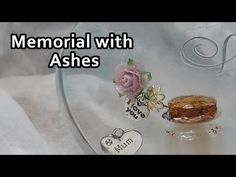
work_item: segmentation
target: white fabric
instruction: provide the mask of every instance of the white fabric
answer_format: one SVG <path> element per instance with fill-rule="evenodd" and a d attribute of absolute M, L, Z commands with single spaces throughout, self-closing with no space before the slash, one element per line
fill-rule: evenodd
<path fill-rule="evenodd" d="M 37 131 L 31 122 L 29 118 L 25 113 L 21 107 L 9 96 L 7 94 L 0 90 L 0 108 L 1 106 L 0 113 L 0 154 L 48 154 L 52 153 L 49 147 L 44 140 Z"/>
<path fill-rule="evenodd" d="M 47 67 L 49 59 L 53 51 L 54 50 L 10 50 L 10 33 L 25 33 L 29 36 L 63 36 L 70 32 L 73 27 L 76 23 L 0 23 L 0 88 L 9 94 L 9 96 L 7 96 L 1 92 L 0 97 L 0 105 L 2 105 L 0 111 L 1 122 L 0 133 L 0 154 L 13 154 L 17 153 L 24 154 L 33 154 L 37 153 L 48 154 L 79 154 L 83 153 L 77 140 L 68 126 L 65 120 L 66 115 L 60 110 L 57 98 L 55 79 L 55 74 L 53 74 L 46 76 L 40 76 L 44 74 L 54 73 L 56 69 L 50 69 Z M 25 75 L 22 77 L 18 76 Z"/>
<path fill-rule="evenodd" d="M 5 130 L 13 134 L 12 141 L 16 144 L 11 148 L 5 148 L 4 141 L 1 142 L 0 154 L 9 152 L 14 153 L 14 149 L 28 141 L 29 144 L 33 143 L 36 146 L 29 147 L 33 154 L 37 152 L 55 154 L 74 154 L 83 153 L 69 126 L 67 125 L 66 114 L 60 111 L 59 104 L 57 100 L 57 93 L 55 83 L 55 73 L 50 75 L 42 76 L 34 76 L 14 77 L 0 80 L 0 87 L 9 93 L 16 101 L 13 105 L 7 104 L 4 95 L 0 95 L 0 104 L 4 105 L 3 109 L 0 109 L 0 116 L 5 115 L 1 120 L 0 137 L 7 133 Z M 41 137 L 34 137 L 34 131 L 40 133 Z M 27 147 L 23 146 L 22 153 L 27 153 Z M 21 109 L 22 114 L 24 114 L 24 119 L 22 118 L 17 109 Z M 45 151 L 42 147 L 43 145 L 52 151 Z M 47 142 L 47 146 L 42 143 L 42 139 Z M 29 130 L 28 122 L 32 123 Z M 21 135 L 21 139 L 17 138 Z M 24 133 L 26 130 L 28 133 Z"/>
<path fill-rule="evenodd" d="M 52 36 L 50 37 L 59 36 L 64 36 L 68 34 L 76 23 L 20 23 L 16 23 L 10 22 L 12 23 L 0 23 L 0 77 L 5 77 L 21 75 L 35 75 L 52 73 L 56 70 L 54 69 L 47 68 L 49 59 L 52 53 L 59 50 L 27 50 L 29 49 L 23 50 L 19 49 L 15 50 L 11 50 L 10 45 L 10 34 L 14 33 L 19 34 L 24 33 L 28 35 L 26 36 L 31 36 L 35 37 L 40 36 Z"/>

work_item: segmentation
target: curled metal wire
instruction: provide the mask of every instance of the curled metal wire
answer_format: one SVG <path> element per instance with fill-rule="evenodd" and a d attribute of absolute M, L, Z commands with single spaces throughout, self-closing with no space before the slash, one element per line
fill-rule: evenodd
<path fill-rule="evenodd" d="M 232 56 L 232 57 L 227 59 L 227 49 L 229 40 L 234 36 L 236 36 L 236 34 L 232 34 L 228 36 L 227 37 L 224 41 L 224 43 L 222 49 L 222 59 L 220 63 L 214 64 L 202 64 L 197 62 L 193 60 L 193 58 L 188 57 L 185 52 L 186 47 L 193 41 L 195 40 L 199 40 L 203 42 L 203 41 L 207 42 L 213 46 L 215 50 L 214 49 L 213 54 L 209 55 L 204 54 L 199 50 L 202 45 L 203 47 L 203 43 L 198 43 L 194 45 L 192 49 L 194 54 L 200 58 L 201 59 L 209 60 L 214 58 L 217 55 L 218 51 L 218 46 L 216 42 L 206 37 L 194 37 L 186 41 L 183 46 L 180 52 L 181 52 L 182 58 L 184 63 L 192 67 L 198 68 L 201 69 L 210 69 L 214 68 L 218 66 L 222 66 L 220 68 L 220 73 L 223 71 L 225 64 L 226 63 L 234 59 L 235 59 L 236 55 Z"/>

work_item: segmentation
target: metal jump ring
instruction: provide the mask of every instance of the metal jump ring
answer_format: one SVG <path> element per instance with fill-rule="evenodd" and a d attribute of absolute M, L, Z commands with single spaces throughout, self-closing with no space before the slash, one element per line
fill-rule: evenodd
<path fill-rule="evenodd" d="M 124 133 L 125 133 L 123 129 L 119 128 L 117 128 L 113 130 L 112 135 L 113 137 L 117 139 L 122 137 Z"/>

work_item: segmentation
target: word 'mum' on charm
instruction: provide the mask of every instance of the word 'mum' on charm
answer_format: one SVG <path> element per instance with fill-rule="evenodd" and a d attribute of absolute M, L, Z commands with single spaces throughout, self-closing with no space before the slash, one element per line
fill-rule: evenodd
<path fill-rule="evenodd" d="M 131 99 L 127 98 L 126 97 L 124 110 L 125 112 L 125 116 L 131 119 L 132 120 L 141 120 L 147 118 L 150 112 L 147 106 L 144 102 L 139 99 L 135 98 Z"/>
<path fill-rule="evenodd" d="M 102 148 L 107 152 L 108 152 L 115 155 L 135 154 L 138 151 L 142 144 L 142 136 L 138 131 L 134 130 L 127 130 L 125 131 L 119 128 L 118 128 L 114 130 L 112 134 L 102 138 L 101 143 Z"/>
<path fill-rule="evenodd" d="M 134 142 L 131 138 L 128 138 L 128 139 L 121 143 L 122 144 L 117 144 L 114 148 L 114 149 L 118 154 L 123 151 L 125 150 L 123 149 L 126 149 L 130 144 Z"/>

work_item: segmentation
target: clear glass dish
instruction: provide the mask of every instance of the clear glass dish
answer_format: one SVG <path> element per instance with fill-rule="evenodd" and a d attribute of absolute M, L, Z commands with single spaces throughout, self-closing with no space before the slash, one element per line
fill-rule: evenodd
<path fill-rule="evenodd" d="M 223 72 L 219 73 L 222 61 L 222 52 L 221 48 L 226 38 L 231 34 L 236 31 L 236 23 L 79 23 L 73 30 L 77 36 L 83 36 L 87 32 L 91 32 L 92 36 L 107 36 L 109 32 L 114 32 L 120 34 L 126 31 L 134 40 L 134 49 L 130 50 L 97 50 L 93 45 L 91 50 L 74 50 L 79 56 L 90 55 L 99 55 L 101 64 L 99 68 L 95 69 L 73 68 L 57 69 L 57 82 L 59 99 L 62 104 L 64 109 L 68 116 L 68 120 L 71 124 L 80 143 L 86 153 L 105 154 L 100 143 L 102 137 L 110 134 L 115 128 L 132 129 L 139 131 L 143 137 L 143 143 L 137 154 L 236 154 L 236 96 L 235 92 L 236 88 L 236 59 L 228 62 L 224 65 Z M 120 98 L 114 88 L 112 81 L 114 68 L 122 62 L 126 62 L 128 58 L 132 58 L 138 61 L 144 65 L 147 71 L 152 73 L 152 79 L 151 84 L 160 84 L 166 97 L 164 102 L 166 103 L 172 98 L 178 96 L 194 94 L 211 96 L 216 98 L 220 115 L 212 122 L 190 126 L 186 125 L 178 125 L 167 121 L 162 118 L 162 112 L 151 112 L 148 119 L 140 121 L 133 121 L 124 117 L 124 104 L 125 98 Z M 174 131 L 191 133 L 191 129 L 196 132 L 201 132 L 201 128 L 210 125 L 218 125 L 223 128 L 217 136 L 204 136 L 204 138 L 195 138 L 191 141 L 182 141 L 181 136 L 171 136 L 169 132 Z M 202 36 L 214 41 L 214 44 L 204 38 L 198 38 L 198 40 L 202 40 L 200 45 L 199 41 L 192 41 L 196 47 L 194 51 L 200 55 L 211 56 L 200 59 L 193 55 L 192 62 L 184 59 L 181 50 L 187 50 L 185 57 L 190 55 L 188 51 L 193 52 L 189 47 L 183 48 L 187 40 L 198 36 Z M 232 38 L 227 48 L 227 56 L 233 56 L 236 52 L 235 47 L 236 40 Z M 69 54 L 70 50 L 62 50 L 61 55 Z"/>

